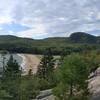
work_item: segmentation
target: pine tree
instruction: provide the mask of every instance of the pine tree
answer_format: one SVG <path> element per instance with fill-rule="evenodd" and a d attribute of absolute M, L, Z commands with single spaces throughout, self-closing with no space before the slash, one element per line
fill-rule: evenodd
<path fill-rule="evenodd" d="M 15 61 L 12 54 L 9 59 L 5 68 L 5 74 L 6 76 L 10 76 L 21 75 L 21 72 L 20 67 L 16 60 Z"/>
<path fill-rule="evenodd" d="M 40 78 L 47 79 L 48 81 L 49 78 L 47 77 L 50 77 L 54 69 L 55 64 L 54 61 L 54 57 L 53 57 L 51 49 L 49 48 L 48 50 L 47 48 L 42 59 L 39 66 L 38 67 L 38 72 L 37 73 Z"/>
<path fill-rule="evenodd" d="M 5 65 L 5 69 L 2 79 L 3 89 L 7 91 L 11 97 L 10 100 L 19 100 L 21 99 L 15 99 L 18 97 L 19 98 L 19 88 L 21 83 L 20 79 L 21 79 L 20 75 L 21 77 L 21 72 L 20 67 L 16 60 L 14 60 L 13 55 L 11 55 L 8 61 L 6 67 Z"/>

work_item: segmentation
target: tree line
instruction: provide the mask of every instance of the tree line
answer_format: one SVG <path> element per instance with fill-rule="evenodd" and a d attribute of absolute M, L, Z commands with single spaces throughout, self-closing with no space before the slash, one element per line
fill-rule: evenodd
<path fill-rule="evenodd" d="M 76 53 L 92 50 L 97 50 L 98 51 L 99 50 L 100 52 L 100 46 L 95 44 L 96 45 L 91 44 L 93 45 L 85 44 L 77 44 L 73 45 L 73 44 L 61 46 L 39 46 L 41 45 L 37 46 L 39 45 L 36 46 L 32 45 L 34 46 L 29 46 L 21 45 L 21 46 L 13 44 L 14 45 L 10 44 L 6 45 L 2 44 L 0 44 L 0 48 L 1 52 L 2 50 L 6 51 L 5 50 L 10 52 L 11 53 L 23 53 L 38 54 L 42 54 L 46 51 L 44 50 L 51 48 L 53 56 L 54 55 L 62 55 L 60 54 L 64 51 L 66 54 L 70 53 L 74 53 L 72 52 Z"/>

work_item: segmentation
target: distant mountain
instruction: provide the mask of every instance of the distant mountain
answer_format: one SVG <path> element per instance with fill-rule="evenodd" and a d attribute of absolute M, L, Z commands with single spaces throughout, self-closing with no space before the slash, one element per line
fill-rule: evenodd
<path fill-rule="evenodd" d="M 14 40 L 19 38 L 18 37 L 10 35 L 0 35 L 0 41 L 10 40 Z"/>
<path fill-rule="evenodd" d="M 96 37 L 98 36 L 94 36 L 83 32 L 77 32 L 73 33 L 69 36 L 71 37 L 59 37 L 49 38 L 37 40 L 28 38 L 23 38 L 10 35 L 1 35 L 0 38 L 0 50 L 6 50 L 14 52 L 27 52 L 31 51 L 30 52 L 34 51 L 38 52 L 37 48 L 38 49 L 40 50 L 39 52 L 45 48 L 49 47 L 56 48 L 57 48 L 57 51 L 59 47 L 59 50 L 65 47 L 74 47 L 74 48 L 78 46 L 79 47 L 81 45 L 86 44 L 91 45 L 89 44 L 93 45 L 91 44 L 95 45 L 93 44 L 98 45 L 100 42 L 100 36 Z"/>
<path fill-rule="evenodd" d="M 75 32 L 77 33 L 72 33 L 69 38 L 69 40 L 73 43 L 86 43 L 93 44 L 97 43 L 97 37 L 83 32 Z"/>
<path fill-rule="evenodd" d="M 26 44 L 27 45 L 28 44 L 32 46 L 32 45 L 37 46 L 37 45 L 40 46 L 46 46 L 51 45 L 51 46 L 55 44 L 55 45 L 58 44 L 60 45 L 65 44 L 74 44 L 72 43 L 76 44 L 80 43 L 83 44 L 81 43 L 92 44 L 99 43 L 100 39 L 100 36 L 96 37 L 98 36 L 94 36 L 84 32 L 77 32 L 73 33 L 69 36 L 71 37 L 56 37 L 48 38 L 37 40 L 29 38 L 23 38 L 10 35 L 0 35 L 0 44 L 2 42 L 3 43 L 7 43 L 5 44 L 12 43 L 17 43 Z"/>
<path fill-rule="evenodd" d="M 17 47 L 18 46 L 32 47 L 47 46 L 47 47 L 50 46 L 54 46 L 52 47 L 57 46 L 58 43 L 60 45 L 58 46 L 65 44 L 67 39 L 66 37 L 59 37 L 49 38 L 37 40 L 29 38 L 23 38 L 10 35 L 0 35 L 0 45 L 4 45 L 2 44 L 7 45 L 12 45 Z"/>

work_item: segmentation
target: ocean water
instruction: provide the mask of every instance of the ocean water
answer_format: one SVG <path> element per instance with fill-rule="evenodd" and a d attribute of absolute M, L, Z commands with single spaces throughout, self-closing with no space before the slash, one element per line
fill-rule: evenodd
<path fill-rule="evenodd" d="M 20 66 L 22 64 L 23 58 L 17 54 L 12 54 L 14 58 L 18 63 Z M 3 65 L 3 58 L 1 53 L 0 55 L 0 73 L 2 71 Z M 4 64 L 6 65 L 9 59 L 11 54 L 7 54 L 3 57 L 5 57 L 5 61 L 4 59 L 5 63 Z"/>

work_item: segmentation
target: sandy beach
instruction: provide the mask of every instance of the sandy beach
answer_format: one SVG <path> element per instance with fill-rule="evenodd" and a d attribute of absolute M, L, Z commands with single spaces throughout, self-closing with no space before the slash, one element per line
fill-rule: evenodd
<path fill-rule="evenodd" d="M 29 71 L 31 69 L 34 75 L 37 71 L 37 68 L 40 62 L 40 58 L 36 55 L 28 54 L 18 54 L 18 56 L 22 57 L 23 60 L 21 66 L 23 70 L 23 74 L 27 74 Z"/>

